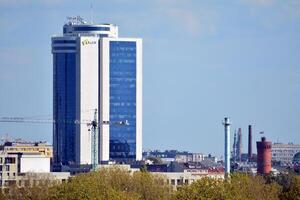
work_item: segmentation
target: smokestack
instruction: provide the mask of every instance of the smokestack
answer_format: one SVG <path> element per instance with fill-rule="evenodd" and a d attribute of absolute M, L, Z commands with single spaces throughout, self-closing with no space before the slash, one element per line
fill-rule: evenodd
<path fill-rule="evenodd" d="M 252 125 L 249 125 L 248 128 L 248 162 L 251 162 L 252 160 Z"/>
<path fill-rule="evenodd" d="M 237 160 L 241 162 L 242 152 L 242 129 L 240 128 L 238 129 L 237 142 Z"/>
<path fill-rule="evenodd" d="M 223 122 L 224 127 L 225 139 L 225 147 L 224 158 L 225 160 L 224 159 L 225 169 L 225 178 L 228 178 L 228 176 L 230 173 L 230 123 L 229 118 L 226 117 Z"/>
<path fill-rule="evenodd" d="M 234 136 L 233 151 L 232 158 L 233 156 L 233 161 L 236 162 L 237 154 L 237 134 L 235 129 Z"/>

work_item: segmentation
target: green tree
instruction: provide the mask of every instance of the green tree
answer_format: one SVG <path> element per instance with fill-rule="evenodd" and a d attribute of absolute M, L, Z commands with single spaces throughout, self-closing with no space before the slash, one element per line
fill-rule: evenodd
<path fill-rule="evenodd" d="M 224 199 L 241 200 L 274 200 L 279 199 L 280 190 L 280 186 L 276 183 L 273 183 L 267 184 L 265 179 L 261 176 L 252 176 L 247 174 L 235 173 L 237 174 L 232 174 L 229 181 L 224 182 L 226 194 L 225 193 L 226 198 Z"/>
<path fill-rule="evenodd" d="M 166 183 L 166 179 L 164 177 L 156 175 L 151 174 L 148 172 L 135 172 L 132 177 L 132 185 L 135 193 L 139 194 L 139 199 L 144 200 L 169 200 L 173 193 L 174 192 L 172 187 Z"/>
<path fill-rule="evenodd" d="M 225 189 L 224 185 L 223 180 L 207 178 L 203 178 L 194 182 L 190 185 L 188 185 L 178 188 L 178 190 L 175 195 L 174 200 L 203 200 L 207 199 L 214 200 L 220 200 L 225 199 Z"/>
<path fill-rule="evenodd" d="M 37 177 L 27 178 L 26 184 L 22 187 L 12 186 L 6 190 L 6 192 L 0 194 L 0 199 L 25 200 L 58 200 L 56 199 L 65 200 L 77 200 L 81 199 L 102 200 L 166 200 L 170 199 L 173 192 L 170 186 L 166 184 L 165 179 L 162 177 L 151 174 L 147 172 L 136 172 L 134 173 L 122 168 L 115 167 L 111 168 L 103 168 L 98 171 L 78 175 L 72 178 L 67 182 L 61 184 L 57 184 L 51 180 L 45 179 L 40 179 L 37 182 Z"/>
<path fill-rule="evenodd" d="M 279 199 L 280 190 L 280 186 L 276 183 L 267 184 L 264 178 L 260 176 L 252 176 L 245 174 L 232 174 L 229 180 L 226 181 L 208 178 L 204 178 L 197 181 L 188 186 L 184 186 L 177 191 L 174 199 L 179 200 L 200 200 L 204 199 L 217 200 L 265 200 L 275 200 Z"/>
<path fill-rule="evenodd" d="M 299 177 L 295 177 L 294 181 L 291 184 L 288 190 L 282 193 L 281 195 L 281 199 L 286 200 L 300 200 L 300 177 L 298 176 Z"/>

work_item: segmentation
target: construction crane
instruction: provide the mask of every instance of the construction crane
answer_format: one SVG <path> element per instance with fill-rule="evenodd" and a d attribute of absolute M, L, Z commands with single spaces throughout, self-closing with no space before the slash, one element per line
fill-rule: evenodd
<path fill-rule="evenodd" d="M 23 123 L 64 123 L 81 124 L 85 124 L 90 128 L 87 130 L 91 131 L 91 157 L 92 169 L 95 170 L 98 164 L 98 134 L 97 134 L 99 126 L 112 124 L 113 125 L 118 125 L 122 126 L 129 125 L 128 121 L 127 120 L 123 121 L 119 121 L 112 123 L 109 122 L 111 121 L 103 121 L 99 122 L 97 118 L 97 109 L 94 109 L 94 115 L 93 120 L 80 120 L 58 120 L 56 121 L 52 119 L 30 119 L 22 117 L 0 117 L 0 122 L 4 122 Z"/>

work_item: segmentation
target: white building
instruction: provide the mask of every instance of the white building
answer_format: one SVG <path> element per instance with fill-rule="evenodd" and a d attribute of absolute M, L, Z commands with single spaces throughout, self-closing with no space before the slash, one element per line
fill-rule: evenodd
<path fill-rule="evenodd" d="M 53 146 L 54 162 L 58 165 L 83 164 L 91 164 L 93 160 L 93 152 L 97 151 L 96 162 L 114 160 L 119 161 L 142 160 L 142 39 L 138 38 L 122 38 L 118 37 L 118 27 L 112 24 L 87 24 L 80 17 L 70 19 L 68 23 L 63 26 L 63 36 L 52 36 L 52 42 L 53 64 L 54 71 L 53 84 L 54 85 L 53 110 L 55 122 L 53 132 Z M 91 149 L 93 148 L 90 127 L 86 124 L 94 119 L 94 113 L 97 109 L 96 116 L 99 123 L 99 128 L 96 137 L 96 150 Z M 126 126 L 117 126 L 116 124 L 121 121 L 127 121 Z"/>
<path fill-rule="evenodd" d="M 293 160 L 294 155 L 299 152 L 300 152 L 300 144 L 296 144 L 290 143 L 286 144 L 278 143 L 274 143 L 272 146 L 272 160 L 274 161 L 278 161 L 286 163 L 291 163 Z"/>
<path fill-rule="evenodd" d="M 0 155 L 0 187 L 6 187 L 15 184 L 19 186 L 23 186 L 29 181 L 33 182 L 45 180 L 45 179 L 50 180 L 57 181 L 61 182 L 66 180 L 70 177 L 70 173 L 62 172 L 54 173 L 50 172 L 50 158 L 44 155 L 38 154 L 14 153 L 9 154 L 1 150 Z"/>
<path fill-rule="evenodd" d="M 188 153 L 186 154 L 180 154 L 176 155 L 175 160 L 176 161 L 180 163 L 191 162 L 200 162 L 204 160 L 204 154 L 200 153 Z"/>
<path fill-rule="evenodd" d="M 218 171 L 213 172 L 209 170 L 201 170 L 197 169 L 193 170 L 189 169 L 191 170 L 185 170 L 182 172 L 150 172 L 156 175 L 160 175 L 166 178 L 168 184 L 169 184 L 175 187 L 184 185 L 188 185 L 198 180 L 206 177 L 209 178 L 220 179 L 224 179 L 224 171 L 222 172 L 216 172 Z"/>
<path fill-rule="evenodd" d="M 22 154 L 20 157 L 20 172 L 23 173 L 35 172 L 36 173 L 49 173 L 50 171 L 50 158 L 44 156 L 39 154 Z"/>

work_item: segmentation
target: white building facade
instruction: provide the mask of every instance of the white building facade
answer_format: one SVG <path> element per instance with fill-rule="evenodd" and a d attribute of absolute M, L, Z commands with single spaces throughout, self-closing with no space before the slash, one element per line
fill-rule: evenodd
<path fill-rule="evenodd" d="M 64 32 L 63 36 L 52 36 L 53 67 L 54 72 L 53 81 L 53 113 L 55 121 L 53 131 L 53 147 L 54 163 L 61 165 L 78 164 L 83 165 L 92 163 L 91 127 L 86 124 L 92 120 L 96 109 L 99 126 L 97 133 L 97 149 L 99 162 L 113 160 L 121 161 L 142 160 L 142 39 L 136 38 L 118 38 L 118 27 L 111 24 L 87 24 L 80 19 L 74 19 L 64 25 Z M 123 121 L 127 121 L 126 126 L 118 126 L 117 123 Z M 109 124 L 104 124 L 101 122 L 109 122 Z"/>
<path fill-rule="evenodd" d="M 290 143 L 286 144 L 280 143 L 274 143 L 272 146 L 272 160 L 274 161 L 278 161 L 286 163 L 290 163 L 292 162 L 294 157 L 296 153 L 300 152 L 300 144 L 296 144 Z"/>

